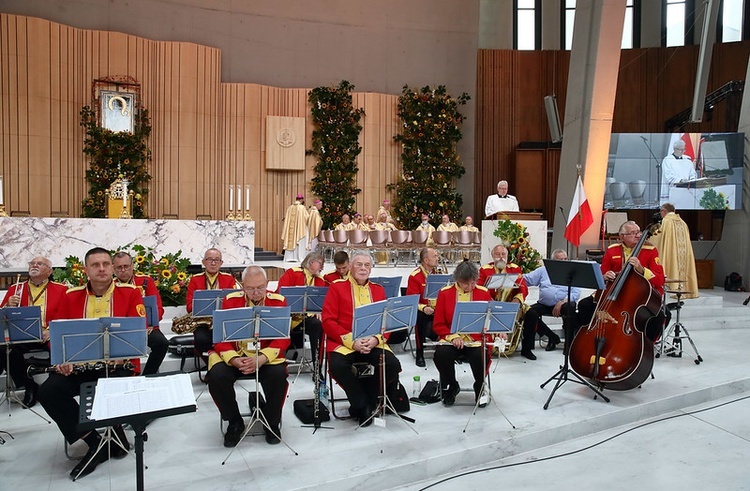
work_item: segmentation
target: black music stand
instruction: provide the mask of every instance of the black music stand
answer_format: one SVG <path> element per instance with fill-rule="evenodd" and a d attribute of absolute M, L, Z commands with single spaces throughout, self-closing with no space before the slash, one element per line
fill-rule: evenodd
<path fill-rule="evenodd" d="M 94 430 L 119 424 L 129 424 L 135 432 L 134 444 L 136 463 L 136 489 L 140 491 L 144 490 L 144 441 L 148 440 L 144 429 L 153 419 L 196 411 L 196 406 L 189 374 L 177 372 L 137 377 L 106 378 L 93 382 L 82 384 L 80 398 L 79 429 L 84 430 Z M 92 413 L 99 413 L 100 404 L 110 408 L 120 408 L 117 412 L 99 419 L 92 419 Z"/>
<path fill-rule="evenodd" d="M 386 345 L 384 334 L 408 329 L 416 323 L 419 295 L 406 295 L 364 305 L 355 308 L 353 317 L 352 334 L 354 340 L 365 337 L 378 336 L 382 345 L 380 360 L 380 384 L 381 392 L 378 405 L 371 415 L 359 427 L 363 426 L 373 419 L 378 425 L 385 427 L 385 416 L 388 409 L 404 422 L 415 423 L 414 419 L 398 413 L 386 393 L 385 353 Z M 409 426 L 414 432 L 419 434 L 413 427 Z"/>
<path fill-rule="evenodd" d="M 278 293 L 285 297 L 292 314 L 299 314 L 305 316 L 309 314 L 318 314 L 322 313 L 322 306 L 329 287 L 311 286 L 294 286 L 292 287 L 281 287 Z M 303 367 L 307 366 L 314 370 L 319 370 L 319 360 L 311 360 L 306 358 L 303 344 L 302 356 L 299 360 L 297 372 L 291 384 L 294 384 L 302 371 Z M 318 353 L 320 353 L 321 346 L 319 346 Z M 304 343 L 304 329 L 303 331 L 303 343 Z M 316 385 L 319 385 L 319 379 Z"/>
<path fill-rule="evenodd" d="M 572 261 L 543 259 L 544 263 L 548 273 L 551 283 L 555 285 L 567 286 L 568 292 L 567 298 L 571 299 L 571 290 L 573 286 L 583 288 L 604 290 L 605 285 L 600 265 L 593 261 Z M 551 400 L 558 388 L 568 381 L 576 382 L 587 387 L 607 402 L 611 402 L 600 390 L 569 368 L 569 349 L 572 342 L 574 333 L 571 332 L 572 324 L 572 318 L 563 324 L 566 326 L 565 332 L 564 363 L 555 374 L 542 384 L 539 388 L 544 388 L 551 380 L 556 380 L 555 385 L 543 407 L 546 411 L 550 405 Z M 570 379 L 569 374 L 573 375 L 576 379 Z M 568 316 L 574 313 L 569 311 Z"/>
<path fill-rule="evenodd" d="M 477 334 L 481 335 L 480 347 L 482 354 L 483 382 L 472 412 L 463 430 L 464 434 L 481 402 L 483 394 L 487 393 L 490 399 L 512 428 L 516 428 L 500 408 L 492 394 L 487 364 L 487 350 L 486 335 L 512 332 L 520 304 L 515 302 L 483 301 L 473 301 L 469 302 L 457 302 L 455 308 L 451 326 L 451 334 L 465 335 Z"/>
<path fill-rule="evenodd" d="M 0 401 L 0 405 L 6 402 L 8 403 L 8 416 L 11 417 L 11 402 L 15 402 L 29 410 L 48 423 L 52 423 L 36 411 L 24 405 L 22 401 L 11 388 L 10 365 L 10 354 L 15 344 L 34 343 L 43 343 L 41 316 L 41 308 L 37 306 L 27 306 L 25 307 L 6 307 L 0 309 L 0 323 L 2 335 L 0 345 L 6 345 L 6 364 L 5 368 L 6 378 L 5 389 Z"/>
<path fill-rule="evenodd" d="M 260 355 L 260 340 L 289 339 L 291 323 L 291 310 L 289 306 L 270 307 L 266 306 L 249 307 L 218 310 L 214 311 L 214 322 L 213 337 L 214 343 L 225 342 L 253 342 L 256 358 Z M 260 380 L 256 371 L 255 404 L 251 417 L 237 445 L 247 436 L 255 422 L 260 421 L 264 428 L 272 434 L 296 455 L 299 455 L 271 428 L 260 406 Z M 234 446 L 222 463 L 223 466 L 238 446 Z"/>
<path fill-rule="evenodd" d="M 49 328 L 50 336 L 50 360 L 52 365 L 94 362 L 104 362 L 105 379 L 109 377 L 108 364 L 113 360 L 145 357 L 147 353 L 147 329 L 145 317 L 103 317 L 96 318 L 57 320 L 50 322 Z M 110 450 L 109 442 L 112 441 L 126 452 L 129 450 L 114 432 L 110 426 L 102 424 L 96 427 L 107 426 L 96 452 L 100 452 L 106 444 Z M 81 406 L 84 406 L 83 387 L 85 383 L 81 387 Z M 85 466 L 73 480 L 74 482 L 86 468 Z"/>

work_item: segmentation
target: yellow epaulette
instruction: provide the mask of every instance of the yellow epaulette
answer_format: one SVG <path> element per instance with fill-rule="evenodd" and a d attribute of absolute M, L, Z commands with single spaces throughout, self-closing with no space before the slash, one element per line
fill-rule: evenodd
<path fill-rule="evenodd" d="M 485 287 L 480 285 L 476 285 L 475 288 L 480 290 L 487 291 L 489 290 Z"/>
<path fill-rule="evenodd" d="M 283 295 L 276 293 L 272 292 L 268 292 L 266 296 L 267 299 L 270 299 L 282 301 L 286 299 L 285 298 Z"/>
<path fill-rule="evenodd" d="M 86 287 L 85 283 L 84 285 L 71 287 L 66 291 L 66 293 L 75 291 L 80 290 L 82 290 L 86 288 Z"/>
<path fill-rule="evenodd" d="M 506 271 L 508 267 L 512 268 L 519 268 L 519 266 L 513 263 L 508 263 L 506 266 Z M 508 273 L 511 274 L 515 274 L 513 273 Z"/>
<path fill-rule="evenodd" d="M 225 272 L 219 271 L 218 274 L 221 275 L 229 276 L 233 278 L 234 278 L 232 274 Z M 205 272 L 204 273 L 205 275 Z"/>
<path fill-rule="evenodd" d="M 421 267 L 416 269 L 410 273 L 410 276 L 414 276 L 420 272 L 421 272 Z"/>
<path fill-rule="evenodd" d="M 238 298 L 244 296 L 244 292 L 242 291 L 236 291 L 238 292 L 233 292 L 226 295 L 226 298 Z"/>
<path fill-rule="evenodd" d="M 650 250 L 655 248 L 655 246 L 646 243 L 642 246 L 642 250 L 646 249 Z"/>
<path fill-rule="evenodd" d="M 337 283 L 341 282 L 348 281 L 349 278 L 347 277 L 343 278 L 340 278 L 333 281 L 333 283 Z"/>
<path fill-rule="evenodd" d="M 620 247 L 622 245 L 619 243 L 614 243 L 616 244 L 612 244 L 608 246 L 608 250 L 610 248 L 616 247 Z"/>
<path fill-rule="evenodd" d="M 441 291 L 446 290 L 448 290 L 455 287 L 455 284 L 449 284 L 451 285 L 447 285 L 441 288 Z"/>
<path fill-rule="evenodd" d="M 115 282 L 115 287 L 121 287 L 135 289 L 140 288 L 135 285 L 131 284 L 127 284 Z"/>
<path fill-rule="evenodd" d="M 134 276 L 137 277 L 145 277 L 150 278 L 150 276 L 148 275 L 143 274 L 139 273 L 135 273 Z"/>
<path fill-rule="evenodd" d="M 494 263 L 490 264 L 487 264 L 482 266 L 481 269 L 494 269 Z"/>

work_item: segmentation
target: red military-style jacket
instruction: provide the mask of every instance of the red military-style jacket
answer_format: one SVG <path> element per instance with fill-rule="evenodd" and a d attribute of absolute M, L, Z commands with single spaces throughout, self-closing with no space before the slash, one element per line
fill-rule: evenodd
<path fill-rule="evenodd" d="M 481 342 L 481 334 L 451 334 L 451 327 L 458 297 L 459 286 L 455 284 L 443 287 L 438 294 L 433 323 L 433 330 L 439 336 L 441 341 L 447 341 L 449 342 L 458 337 L 462 337 L 466 341 Z M 493 300 L 488 290 L 482 286 L 477 285 L 470 293 L 470 301 L 489 301 Z M 492 342 L 488 335 L 488 343 Z"/>
<path fill-rule="evenodd" d="M 145 317 L 145 308 L 142 300 L 142 296 L 139 289 L 133 285 L 120 284 L 113 281 L 112 299 L 111 299 L 109 316 L 114 317 Z M 66 293 L 60 319 L 77 319 L 86 318 L 87 303 L 92 294 L 88 288 L 88 284 L 83 286 L 75 287 L 68 289 Z"/>
<path fill-rule="evenodd" d="M 48 328 L 49 320 L 60 318 L 60 310 L 63 306 L 65 295 L 68 289 L 67 285 L 51 281 L 47 281 L 45 290 L 43 294 L 44 302 L 42 309 L 42 322 L 44 329 Z M 31 292 L 27 281 L 17 284 L 11 285 L 7 291 L 5 296 L 0 305 L 0 307 L 5 307 L 10 297 L 16 294 L 17 290 L 21 298 L 20 306 L 24 307 L 32 305 Z"/>
<path fill-rule="evenodd" d="M 644 276 L 650 283 L 654 289 L 663 295 L 663 290 L 665 282 L 665 276 L 663 267 L 660 262 L 657 248 L 649 244 L 644 244 L 638 254 L 638 258 L 644 268 Z M 623 246 L 623 244 L 619 243 L 610 245 L 602 258 L 601 269 L 603 274 L 611 271 L 618 273 L 622 270 L 631 251 Z"/>
<path fill-rule="evenodd" d="M 487 282 L 492 275 L 504 273 L 505 274 L 518 274 L 519 278 L 515 282 L 516 286 L 511 291 L 507 298 L 503 298 L 502 291 L 499 292 L 493 289 L 488 290 L 493 300 L 509 302 L 517 298 L 522 304 L 528 294 L 528 287 L 522 276 L 522 271 L 520 267 L 513 263 L 508 263 L 503 271 L 499 271 L 494 265 L 494 263 L 490 263 L 481 267 L 479 273 L 478 285 L 485 286 Z"/>
<path fill-rule="evenodd" d="M 323 279 L 329 284 L 333 283 L 335 281 L 342 279 L 347 279 L 349 276 L 348 272 L 347 274 L 343 276 L 338 273 L 338 272 L 334 270 L 334 271 L 327 273 L 323 276 Z"/>
<path fill-rule="evenodd" d="M 427 272 L 421 265 L 411 273 L 407 281 L 407 286 L 406 295 L 411 295 L 415 294 L 419 295 L 419 303 L 418 308 L 421 312 L 427 306 L 435 307 L 435 300 L 429 300 L 424 297 L 424 292 L 426 284 L 426 279 L 429 274 L 433 274 L 434 270 L 431 272 Z"/>
<path fill-rule="evenodd" d="M 276 292 L 278 292 L 280 287 L 304 286 L 308 286 L 307 278 L 304 268 L 298 267 L 293 267 L 286 270 L 279 279 Z M 328 282 L 323 277 L 317 276 L 312 276 L 312 285 L 309 286 L 318 286 L 323 287 L 328 286 Z"/>
<path fill-rule="evenodd" d="M 194 295 L 196 290 L 205 290 L 209 289 L 208 284 L 208 280 L 205 271 L 203 272 L 192 276 L 188 284 L 186 295 L 186 308 L 188 313 L 192 312 L 192 304 Z M 217 277 L 217 288 L 213 289 L 234 289 L 239 287 L 235 278 L 231 274 L 219 271 Z"/>
<path fill-rule="evenodd" d="M 240 342 L 226 342 L 216 343 L 209 355 L 209 368 L 221 361 L 230 364 L 231 359 L 240 356 L 255 356 L 255 351 L 251 340 Z M 290 344 L 290 338 L 284 339 L 261 340 L 259 352 L 267 357 L 269 365 L 282 364 L 285 360 L 285 352 Z M 222 309 L 242 308 L 252 306 L 246 299 L 244 292 L 234 292 L 226 296 L 222 303 Z M 281 295 L 271 292 L 267 292 L 261 305 L 272 307 L 287 306 L 286 299 Z"/>
<path fill-rule="evenodd" d="M 327 352 L 336 351 L 345 355 L 353 352 L 352 348 L 354 340 L 352 336 L 353 313 L 356 303 L 354 299 L 354 290 L 356 283 L 351 277 L 349 280 L 335 282 L 330 286 L 324 302 L 322 316 L 322 326 L 327 337 L 326 348 Z M 386 296 L 384 288 L 380 285 L 369 281 L 363 288 L 368 288 L 371 301 L 375 302 L 385 300 Z M 380 339 L 379 347 L 389 349 Z M 385 334 L 386 340 L 389 335 Z"/>
<path fill-rule="evenodd" d="M 162 321 L 164 310 L 161 297 L 155 283 L 151 277 L 147 275 L 135 274 L 134 275 L 131 281 L 139 288 L 143 296 L 155 296 L 158 310 L 158 319 Z M 158 325 L 156 326 L 149 326 L 158 329 Z"/>

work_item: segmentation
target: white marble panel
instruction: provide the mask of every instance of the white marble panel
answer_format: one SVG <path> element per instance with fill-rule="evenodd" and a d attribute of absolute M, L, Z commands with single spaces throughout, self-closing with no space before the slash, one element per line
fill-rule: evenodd
<path fill-rule="evenodd" d="M 519 223 L 527 228 L 530 238 L 530 245 L 538 251 L 542 256 L 542 258 L 547 258 L 547 234 L 548 226 L 546 220 L 520 220 L 513 223 Z M 481 265 L 491 262 L 491 250 L 496 245 L 501 243 L 500 239 L 494 236 L 494 232 L 497 227 L 497 220 L 483 220 L 481 230 L 482 237 L 481 252 Z"/>
<path fill-rule="evenodd" d="M 25 263 L 33 257 L 39 255 L 48 257 L 55 266 L 64 266 L 66 256 L 75 255 L 82 258 L 89 249 L 96 246 L 112 249 L 137 244 L 154 248 L 157 257 L 182 250 L 182 256 L 190 259 L 193 264 L 200 264 L 205 250 L 214 246 L 222 251 L 225 267 L 254 263 L 254 247 L 255 225 L 254 221 L 219 221 L 169 220 L 158 219 L 150 220 L 123 220 L 74 218 L 0 217 L 0 269 L 24 267 Z"/>

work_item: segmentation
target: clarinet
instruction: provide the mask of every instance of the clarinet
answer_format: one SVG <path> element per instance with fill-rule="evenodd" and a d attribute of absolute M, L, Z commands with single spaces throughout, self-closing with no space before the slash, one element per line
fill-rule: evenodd
<path fill-rule="evenodd" d="M 322 352 L 322 346 L 319 345 L 317 355 L 313 365 L 314 373 L 314 387 L 313 410 L 313 425 L 316 431 L 321 425 L 321 421 L 319 412 L 320 402 L 320 368 Z"/>
<path fill-rule="evenodd" d="M 90 371 L 101 371 L 107 366 L 112 373 L 119 365 L 125 370 L 132 371 L 135 369 L 133 362 L 127 361 L 121 365 L 109 364 L 100 361 L 93 363 L 88 363 L 74 364 L 72 374 L 79 374 Z M 42 374 L 57 373 L 57 366 L 55 365 L 48 367 L 38 367 L 31 365 L 27 367 L 27 376 L 31 378 L 36 375 Z"/>

